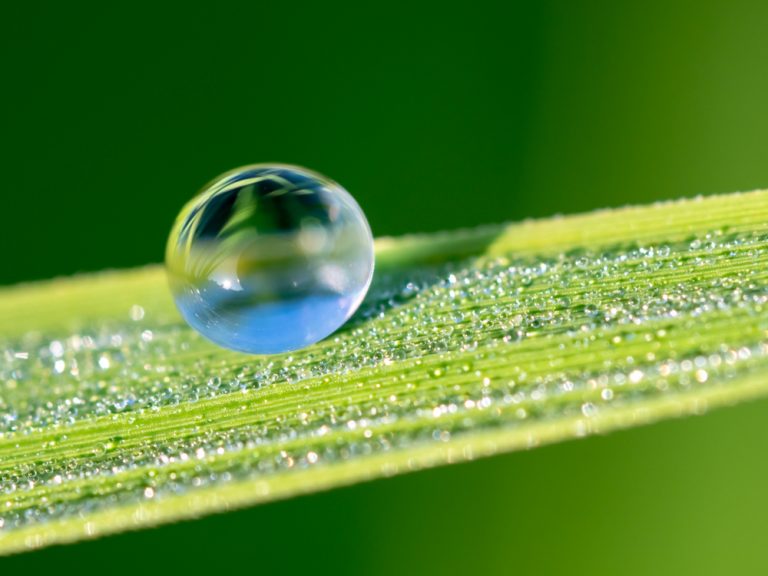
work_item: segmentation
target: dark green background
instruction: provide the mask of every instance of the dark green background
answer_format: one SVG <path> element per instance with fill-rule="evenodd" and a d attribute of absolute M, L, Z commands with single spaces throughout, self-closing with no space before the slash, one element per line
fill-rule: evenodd
<path fill-rule="evenodd" d="M 169 227 L 179 208 L 203 183 L 222 171 L 250 162 L 279 161 L 306 165 L 337 179 L 357 197 L 377 235 L 442 229 L 671 198 L 768 186 L 768 2 L 571 2 L 411 3 L 293 3 L 289 2 L 75 6 L 70 3 L 23 2 L 1 9 L 0 131 L 3 174 L 0 284 L 161 260 Z M 230 565 L 217 571 L 380 573 L 585 573 L 605 574 L 764 573 L 768 562 L 765 441 L 768 437 L 768 403 L 762 402 L 707 416 L 335 491 L 194 522 L 16 557 L 7 566 L 51 568 L 75 561 L 83 572 L 102 570 L 107 562 L 125 568 L 211 567 L 224 554 Z"/>

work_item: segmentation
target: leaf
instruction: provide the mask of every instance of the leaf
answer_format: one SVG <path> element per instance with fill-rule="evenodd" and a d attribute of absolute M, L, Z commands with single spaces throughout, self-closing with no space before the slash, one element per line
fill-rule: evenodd
<path fill-rule="evenodd" d="M 162 523 L 380 477 L 704 411 L 768 394 L 768 226 L 768 192 L 752 192 L 447 233 L 378 240 L 375 284 L 358 314 L 332 338 L 299 352 L 268 357 L 243 355 L 214 347 L 183 324 L 172 305 L 161 267 L 86 275 L 1 289 L 0 301 L 0 552 L 7 553 Z"/>

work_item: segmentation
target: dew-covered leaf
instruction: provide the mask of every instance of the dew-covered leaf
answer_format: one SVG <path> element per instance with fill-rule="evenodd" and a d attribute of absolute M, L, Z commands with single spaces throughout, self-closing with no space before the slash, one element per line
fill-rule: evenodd
<path fill-rule="evenodd" d="M 389 475 L 693 413 L 768 393 L 768 192 L 753 192 L 431 235 L 378 240 L 375 283 L 357 315 L 336 335 L 303 351 L 275 356 L 248 356 L 216 348 L 186 326 L 175 311 L 160 267 L 96 274 L 11 287 L 0 290 L 0 552 L 12 552 L 205 514 Z"/>

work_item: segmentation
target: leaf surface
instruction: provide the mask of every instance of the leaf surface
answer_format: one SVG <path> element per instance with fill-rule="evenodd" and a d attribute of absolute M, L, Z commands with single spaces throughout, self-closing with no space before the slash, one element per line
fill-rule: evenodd
<path fill-rule="evenodd" d="M 377 241 L 377 270 L 373 286 L 357 315 L 333 337 L 299 352 L 272 356 L 248 356 L 217 348 L 187 327 L 174 309 L 161 267 L 91 274 L 0 289 L 0 552 L 8 553 L 172 521 L 380 477 L 704 411 L 768 394 L 768 192 L 760 191 L 597 212 L 584 215 Z"/>

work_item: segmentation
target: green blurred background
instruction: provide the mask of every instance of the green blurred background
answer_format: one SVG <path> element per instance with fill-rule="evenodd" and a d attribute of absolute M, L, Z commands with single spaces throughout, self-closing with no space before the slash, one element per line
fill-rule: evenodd
<path fill-rule="evenodd" d="M 310 3 L 104 4 L 85 8 L 62 2 L 24 2 L 2 7 L 0 133 L 3 144 L 3 217 L 0 234 L 6 253 L 0 284 L 160 261 L 169 227 L 181 205 L 214 175 L 241 164 L 274 160 L 306 165 L 338 180 L 360 200 L 376 236 L 424 231 L 768 186 L 768 2 L 593 2 L 576 0 L 484 3 Z M 768 492 L 765 488 L 768 401 L 690 419 L 367 484 L 197 521 L 6 559 L 8 568 L 55 570 L 72 561 L 85 573 L 102 571 L 106 564 L 129 570 L 181 568 L 264 573 L 325 572 L 363 574 L 422 573 L 764 574 L 768 566 Z"/>

